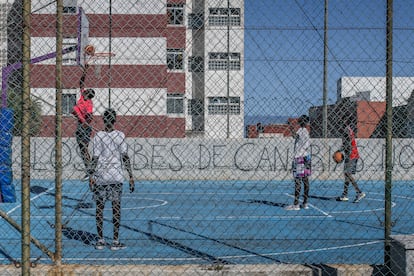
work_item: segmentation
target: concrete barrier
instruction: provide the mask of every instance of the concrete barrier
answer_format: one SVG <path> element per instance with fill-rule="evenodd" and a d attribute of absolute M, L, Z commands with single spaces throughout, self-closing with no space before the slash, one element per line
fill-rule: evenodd
<path fill-rule="evenodd" d="M 391 243 L 391 270 L 393 275 L 405 275 L 410 276 L 414 275 L 414 235 L 393 235 Z"/>

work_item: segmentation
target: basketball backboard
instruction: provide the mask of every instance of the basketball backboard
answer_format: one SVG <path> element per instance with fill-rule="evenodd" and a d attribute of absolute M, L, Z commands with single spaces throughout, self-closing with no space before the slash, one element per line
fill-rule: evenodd
<path fill-rule="evenodd" d="M 89 21 L 82 7 L 78 7 L 78 31 L 77 38 L 78 36 L 77 48 L 77 52 L 76 56 L 77 62 L 78 65 L 83 66 L 85 63 L 85 57 L 84 50 L 85 46 L 89 44 Z"/>

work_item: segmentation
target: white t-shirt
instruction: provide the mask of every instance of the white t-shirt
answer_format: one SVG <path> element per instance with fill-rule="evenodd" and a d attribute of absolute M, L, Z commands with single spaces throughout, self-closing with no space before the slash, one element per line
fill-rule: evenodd
<path fill-rule="evenodd" d="M 308 132 L 306 128 L 299 128 L 297 132 L 296 133 L 295 146 L 294 151 L 295 158 L 302 157 L 309 155 L 310 139 L 309 133 Z"/>
<path fill-rule="evenodd" d="M 101 131 L 97 132 L 93 139 L 93 156 L 98 157 L 98 161 L 95 172 L 96 185 L 123 182 L 124 178 L 122 166 L 122 154 L 127 153 L 127 145 L 125 141 L 125 135 L 122 131 L 114 130 L 110 132 Z"/>

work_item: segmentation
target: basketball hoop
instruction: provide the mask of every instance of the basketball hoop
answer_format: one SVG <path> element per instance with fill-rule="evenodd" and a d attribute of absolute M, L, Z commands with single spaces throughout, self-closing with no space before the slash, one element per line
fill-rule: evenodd
<path fill-rule="evenodd" d="M 102 65 L 106 64 L 106 62 L 105 60 L 111 57 L 115 56 L 115 53 L 109 52 L 96 52 L 91 55 L 87 55 L 87 56 L 85 59 L 85 64 L 95 65 L 94 66 L 94 71 L 95 77 L 100 78 L 101 76 Z"/>

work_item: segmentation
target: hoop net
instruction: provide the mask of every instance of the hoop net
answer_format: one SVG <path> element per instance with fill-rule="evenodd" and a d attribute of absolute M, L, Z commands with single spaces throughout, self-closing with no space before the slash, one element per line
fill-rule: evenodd
<path fill-rule="evenodd" d="M 101 77 L 102 65 L 107 64 L 107 59 L 109 59 L 111 57 L 115 56 L 115 53 L 109 52 L 96 52 L 92 55 L 88 55 L 85 60 L 85 64 L 94 65 L 94 73 L 97 78 L 99 78 Z"/>

